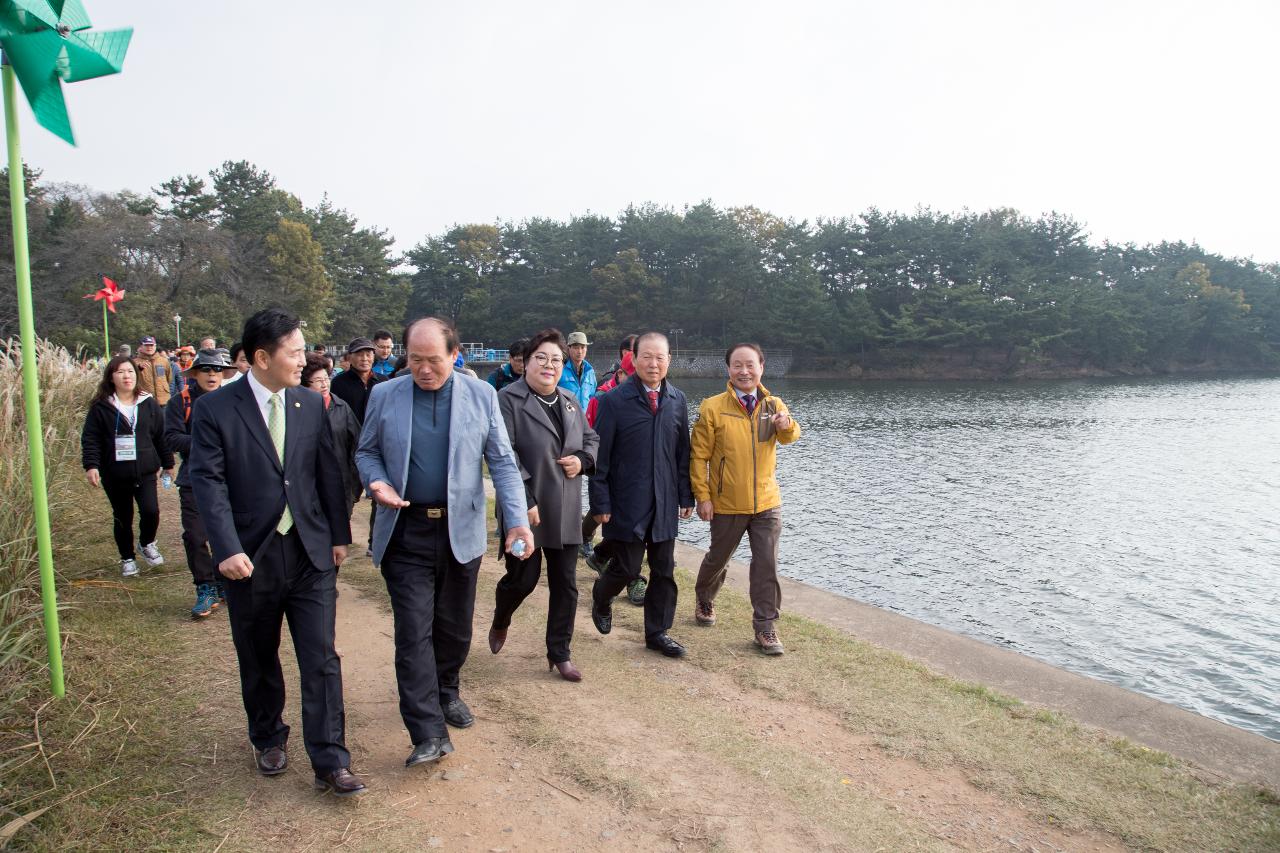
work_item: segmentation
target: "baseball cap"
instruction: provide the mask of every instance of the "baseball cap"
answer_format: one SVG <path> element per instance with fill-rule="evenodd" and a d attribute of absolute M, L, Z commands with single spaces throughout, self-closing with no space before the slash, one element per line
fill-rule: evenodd
<path fill-rule="evenodd" d="M 373 342 L 367 338 L 359 337 L 352 340 L 347 346 L 346 353 L 350 355 L 363 350 L 375 350 Z"/>

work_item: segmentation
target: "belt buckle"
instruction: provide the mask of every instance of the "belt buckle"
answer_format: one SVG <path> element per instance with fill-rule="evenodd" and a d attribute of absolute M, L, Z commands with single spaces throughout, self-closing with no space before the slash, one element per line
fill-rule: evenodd
<path fill-rule="evenodd" d="M 426 516 L 431 519 L 438 519 L 442 518 L 444 514 L 444 510 L 440 508 L 426 508 Z"/>

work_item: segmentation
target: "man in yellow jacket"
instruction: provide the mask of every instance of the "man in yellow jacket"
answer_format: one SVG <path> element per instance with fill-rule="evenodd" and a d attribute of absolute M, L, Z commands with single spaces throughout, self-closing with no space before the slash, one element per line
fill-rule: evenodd
<path fill-rule="evenodd" d="M 776 444 L 790 444 L 800 437 L 800 430 L 784 403 L 760 384 L 765 358 L 758 344 L 736 344 L 727 351 L 728 383 L 727 392 L 705 399 L 691 433 L 691 483 L 699 517 L 710 523 L 711 543 L 697 575 L 695 621 L 704 627 L 716 624 L 713 602 L 726 577 L 727 563 L 745 533 L 749 538 L 751 554 L 749 581 L 756 644 L 765 655 L 781 655 L 785 650 L 774 629 L 781 602 L 781 589 L 777 577 L 778 544 L 781 531 L 781 497 L 775 476 Z"/>

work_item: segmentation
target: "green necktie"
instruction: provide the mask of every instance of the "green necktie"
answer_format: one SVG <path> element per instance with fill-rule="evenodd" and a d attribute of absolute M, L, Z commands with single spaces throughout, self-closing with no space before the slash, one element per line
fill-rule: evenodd
<path fill-rule="evenodd" d="M 269 404 L 268 429 L 283 469 L 285 452 L 285 421 L 280 393 L 273 393 L 270 398 Z M 286 504 L 282 515 L 275 530 L 282 535 L 287 534 L 294 524 L 286 495 Z"/>

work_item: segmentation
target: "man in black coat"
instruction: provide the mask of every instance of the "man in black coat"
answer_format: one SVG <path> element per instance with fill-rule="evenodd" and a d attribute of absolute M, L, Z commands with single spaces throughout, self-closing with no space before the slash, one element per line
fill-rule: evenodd
<path fill-rule="evenodd" d="M 390 377 L 380 375 L 373 370 L 375 359 L 375 348 L 373 342 L 366 338 L 356 338 L 349 343 L 346 352 L 350 368 L 332 379 L 331 392 L 349 405 L 362 425 L 372 387 Z"/>
<path fill-rule="evenodd" d="M 242 341 L 251 368 L 244 379 L 203 398 L 193 412 L 190 478 L 219 572 L 227 579 L 227 599 L 251 741 L 256 749 L 258 769 L 264 776 L 285 772 L 288 727 L 281 718 L 286 694 L 278 654 L 282 616 L 289 619 L 300 675 L 304 740 L 318 787 L 343 796 L 364 793 L 365 785 L 349 771 L 350 757 L 345 745 L 341 666 L 334 647 L 337 566 L 344 560 L 351 540 L 339 466 L 321 396 L 299 387 L 306 346 L 297 318 L 278 309 L 264 309 L 246 321 Z"/>
<path fill-rule="evenodd" d="M 689 475 L 690 451 L 687 406 L 684 394 L 665 380 L 670 360 L 668 340 L 663 334 L 650 331 L 636 341 L 636 375 L 599 400 L 595 427 L 600 439 L 596 468 L 589 485 L 590 512 L 603 527 L 604 538 L 616 542 L 617 561 L 611 561 L 593 586 L 592 620 L 602 635 L 611 632 L 611 602 L 639 573 L 646 550 L 651 571 L 644 605 L 646 646 L 670 657 L 684 656 L 685 648 L 667 634 L 673 622 L 678 595 L 674 575 L 674 547 L 679 520 L 691 517 L 694 503 Z"/>

